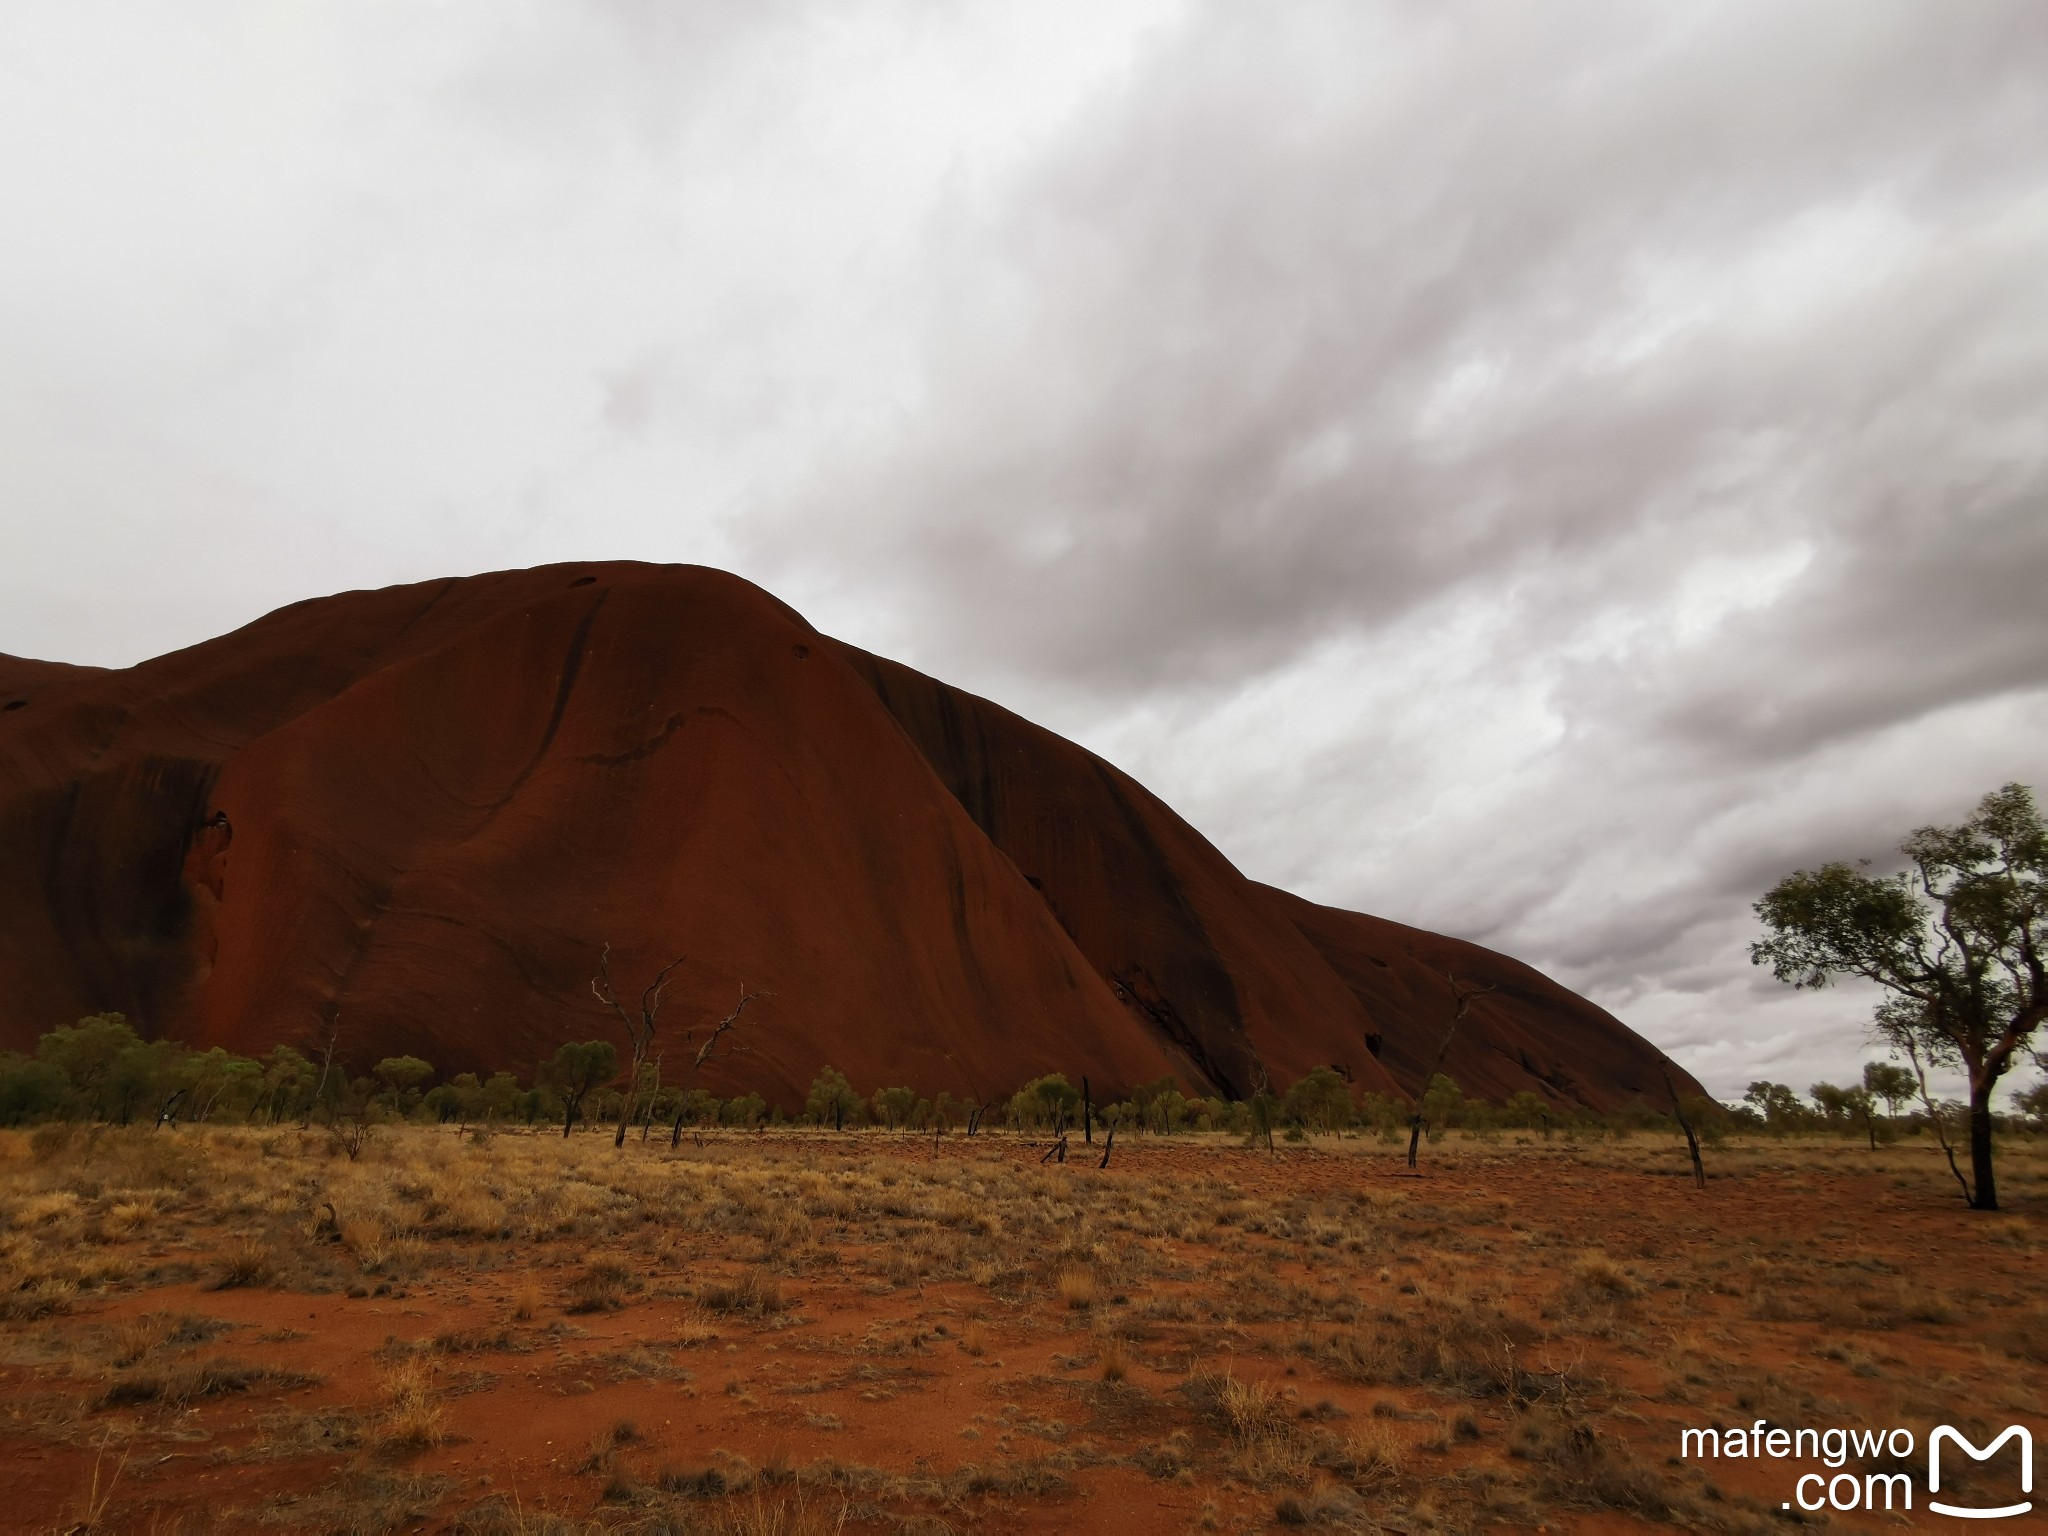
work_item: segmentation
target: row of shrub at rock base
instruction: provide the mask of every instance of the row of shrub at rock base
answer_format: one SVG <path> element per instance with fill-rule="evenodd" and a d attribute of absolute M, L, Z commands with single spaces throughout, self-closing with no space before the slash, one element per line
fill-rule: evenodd
<path fill-rule="evenodd" d="M 440 1077 L 432 1063 L 412 1055 L 384 1058 L 364 1073 L 282 1043 L 260 1058 L 141 1038 L 121 1014 L 106 1012 L 44 1034 L 33 1054 L 0 1053 L 0 1126 L 56 1121 L 277 1123 L 294 1120 L 418 1121 L 509 1126 L 614 1127 L 629 1100 L 617 1048 L 605 1041 L 567 1043 L 525 1079 L 509 1071 Z M 1645 1105 L 1607 1116 L 1557 1105 L 1530 1091 L 1498 1103 L 1466 1096 L 1449 1076 L 1437 1074 L 1417 1102 L 1372 1093 L 1358 1095 L 1332 1067 L 1316 1068 L 1283 1092 L 1242 1101 L 1187 1095 L 1171 1076 L 1099 1098 L 1061 1073 L 1044 1075 L 989 1103 L 895 1085 L 862 1092 L 839 1070 L 826 1066 L 795 1113 L 752 1092 L 728 1098 L 662 1083 L 650 1067 L 632 1098 L 635 1125 L 750 1128 L 774 1125 L 926 1132 L 995 1129 L 1052 1135 L 1089 1125 L 1121 1135 L 1211 1133 L 1297 1140 L 1347 1132 L 1403 1139 L 1418 1111 L 1432 1141 L 1452 1129 L 1484 1137 L 1510 1130 L 1566 1135 L 1677 1132 L 1674 1118 Z M 1822 1084 L 1809 1110 L 1781 1085 L 1754 1085 L 1749 1100 L 1735 1107 L 1700 1097 L 1683 1104 L 1701 1139 L 1713 1142 L 1734 1131 L 1828 1131 L 1877 1137 L 1922 1129 L 1925 1115 L 1877 1114 L 1869 1097 L 1843 1099 Z M 2048 1102 L 2027 1103 L 2006 1128 L 2048 1129 Z"/>

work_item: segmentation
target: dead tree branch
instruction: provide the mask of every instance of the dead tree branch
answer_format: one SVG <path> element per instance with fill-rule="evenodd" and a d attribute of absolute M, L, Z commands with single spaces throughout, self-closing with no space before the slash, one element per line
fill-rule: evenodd
<path fill-rule="evenodd" d="M 1423 1100 L 1446 1060 L 1459 1025 L 1473 1001 L 1498 989 L 1492 982 L 1482 986 L 1461 986 L 1449 972 L 1442 972 L 1452 992 L 1454 1003 L 1451 1019 L 1430 1068 L 1423 1076 L 1417 1095 L 1414 1114 L 1411 1119 L 1411 1133 L 1406 1164 L 1411 1170 L 1417 1167 L 1418 1147 L 1423 1125 Z"/>
<path fill-rule="evenodd" d="M 711 1060 L 721 1040 L 737 1027 L 743 1013 L 751 1003 L 767 995 L 765 991 L 748 991 L 742 982 L 740 998 L 734 1010 L 712 1025 L 705 1038 L 692 1057 L 679 1090 L 681 1096 L 671 1135 L 671 1148 L 679 1145 L 682 1126 L 688 1112 L 687 1097 L 698 1071 Z M 696 1030 L 686 1031 L 684 1038 L 686 1045 L 694 1041 Z"/>
<path fill-rule="evenodd" d="M 685 957 L 678 956 L 661 969 L 641 994 L 637 1017 L 619 1002 L 609 969 L 610 946 L 607 941 L 602 951 L 598 973 L 591 981 L 592 994 L 616 1015 L 626 1030 L 631 1052 L 626 1098 L 621 1110 L 614 1146 L 622 1148 L 627 1128 L 637 1107 L 644 1064 L 655 1040 L 658 1015 L 669 976 Z"/>

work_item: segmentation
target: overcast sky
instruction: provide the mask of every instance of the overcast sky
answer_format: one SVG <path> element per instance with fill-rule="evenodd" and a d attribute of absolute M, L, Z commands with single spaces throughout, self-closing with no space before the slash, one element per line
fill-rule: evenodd
<path fill-rule="evenodd" d="M 1097 749 L 1154 787 L 1257 879 L 1508 949 L 1600 1000 L 1730 1096 L 1754 1077 L 1842 1080 L 1868 1055 L 1861 993 L 1792 994 L 1746 963 L 1753 898 L 1793 866 L 1884 849 L 2007 780 L 2048 783 L 2048 6 L 2014 3 L 1505 4 L 823 3 L 15 0 L 0 19 L 0 651 L 118 666 L 216 634 L 285 602 L 338 589 L 592 556 L 719 563 L 777 590 L 825 629 L 985 693 Z"/>

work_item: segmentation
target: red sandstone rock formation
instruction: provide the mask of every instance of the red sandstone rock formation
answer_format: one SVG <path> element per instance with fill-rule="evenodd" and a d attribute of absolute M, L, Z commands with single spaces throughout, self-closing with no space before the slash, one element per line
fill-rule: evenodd
<path fill-rule="evenodd" d="M 706 1079 L 715 1091 L 750 1085 L 789 1105 L 828 1061 L 862 1084 L 901 1083 L 985 1099 L 1045 1070 L 1089 1075 L 1104 1092 L 1173 1073 L 1189 1091 L 1247 1094 L 1332 1063 L 1361 1090 L 1413 1093 L 1451 1011 L 1449 976 L 1497 987 L 1469 1013 L 1447 1067 L 1467 1091 L 1497 1097 L 1524 1088 L 1598 1110 L 1662 1096 L 1659 1052 L 1609 1015 L 1519 963 L 1459 941 L 1308 903 L 1250 881 L 1144 787 L 1082 749 L 985 701 L 827 638 L 766 592 L 716 570 L 617 563 L 551 567 L 343 595 L 288 607 L 228 636 L 118 672 L 0 658 L 0 1044 L 16 1047 L 85 1012 L 118 1008 L 152 1031 L 248 1052 L 339 1037 L 357 1066 L 405 1050 L 453 1070 L 528 1069 L 562 1041 L 607 1032 L 586 983 L 606 941 L 622 984 L 684 953 L 662 1020 L 672 1034 L 728 1009 L 742 986 L 767 989 L 737 1054 Z"/>

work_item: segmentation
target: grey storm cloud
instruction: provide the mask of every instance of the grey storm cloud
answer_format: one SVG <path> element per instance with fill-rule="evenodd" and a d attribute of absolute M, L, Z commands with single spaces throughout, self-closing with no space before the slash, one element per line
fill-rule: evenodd
<path fill-rule="evenodd" d="M 961 644 L 1112 689 L 1257 671 L 1337 626 L 1382 624 L 1445 589 L 1573 560 L 1632 535 L 1739 546 L 1804 532 L 1832 550 L 1925 518 L 1987 521 L 2039 497 L 2040 335 L 2014 336 L 2015 303 L 2039 302 L 2040 211 L 2002 230 L 2043 188 L 2018 148 L 2048 131 L 2048 22 L 2017 8 L 1938 18 L 1903 7 L 1644 9 L 1203 11 L 990 206 L 957 209 L 941 243 L 917 402 L 899 438 L 825 492 L 858 509 L 835 553 L 905 583 Z"/>
<path fill-rule="evenodd" d="M 1867 997 L 1790 994 L 1746 963 L 1755 894 L 1796 863 L 1869 854 L 2015 777 L 2048 788 L 2048 157 L 2048 14 L 2035 4 L 1549 5 L 1038 3 L 1030 6 L 566 4 L 137 6 L 70 0 L 0 14 L 0 195 L 13 212 L 0 263 L 0 650 L 126 663 L 332 588 L 599 554 L 711 561 L 763 581 L 828 629 L 1005 701 L 1135 771 L 1256 877 L 1508 948 L 1610 1005 L 1722 1090 L 1854 1071 Z"/>
<path fill-rule="evenodd" d="M 918 613 L 908 645 L 1037 702 L 1165 790 L 1253 870 L 1326 897 L 1451 928 L 1545 962 L 1660 1033 L 1727 1089 L 1769 1038 L 1789 1074 L 1852 1068 L 1866 999 L 1789 998 L 1744 965 L 1749 900 L 1795 860 L 1871 853 L 2008 777 L 2040 777 L 2048 615 L 2033 598 L 2047 572 L 2048 176 L 2022 146 L 2048 139 L 2048 18 L 2021 6 L 1937 15 L 1905 6 L 1294 9 L 1281 15 L 1201 9 L 994 200 L 945 210 L 917 398 L 900 432 L 834 465 L 818 494 L 858 510 L 827 533 L 837 563 Z M 1349 659 L 1269 713 L 1241 701 L 1334 649 Z"/>

